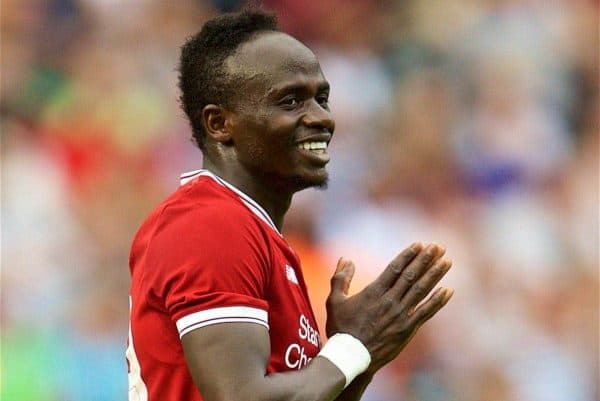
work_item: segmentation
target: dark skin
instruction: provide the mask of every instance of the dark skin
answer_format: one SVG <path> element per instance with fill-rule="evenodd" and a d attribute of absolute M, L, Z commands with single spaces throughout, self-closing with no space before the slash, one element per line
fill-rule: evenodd
<path fill-rule="evenodd" d="M 232 74 L 243 75 L 248 83 L 235 103 L 234 111 L 215 105 L 208 105 L 201 111 L 207 135 L 204 152 L 204 167 L 230 182 L 257 201 L 269 214 L 280 230 L 294 193 L 307 187 L 324 185 L 327 179 L 326 165 L 328 158 L 321 160 L 308 156 L 297 148 L 297 142 L 311 138 L 317 140 L 329 142 L 335 128 L 335 123 L 328 107 L 329 84 L 322 73 L 316 57 L 308 48 L 289 36 L 279 33 L 262 33 L 255 39 L 240 46 L 237 54 L 225 61 Z"/>
<path fill-rule="evenodd" d="M 421 303 L 450 268 L 451 262 L 443 257 L 445 250 L 436 244 L 424 245 L 417 243 L 406 249 L 395 258 L 375 281 L 351 298 L 347 294 L 355 269 L 351 261 L 340 260 L 331 281 L 331 291 L 327 301 L 327 334 L 348 333 L 359 339 L 370 352 L 372 361 L 368 369 L 344 389 L 345 377 L 335 365 L 323 357 L 317 357 L 303 370 L 265 375 L 270 352 L 269 333 L 264 326 L 246 323 L 231 323 L 214 325 L 195 330 L 183 336 L 182 343 L 191 374 L 206 401 L 237 400 L 358 400 L 376 372 L 399 354 L 422 324 L 438 312 L 450 299 L 453 290 L 439 288 Z M 207 134 L 204 149 L 204 167 L 228 181 L 256 200 L 269 214 L 280 230 L 294 193 L 307 187 L 324 185 L 327 179 L 326 164 L 328 160 L 326 153 L 300 149 L 297 144 L 308 139 L 315 142 L 329 142 L 335 125 L 327 104 L 329 86 L 313 53 L 301 43 L 282 33 L 269 32 L 259 34 L 239 47 L 238 51 L 225 61 L 230 73 L 246 74 L 248 85 L 234 107 L 226 108 L 219 105 L 206 105 L 201 114 Z"/>

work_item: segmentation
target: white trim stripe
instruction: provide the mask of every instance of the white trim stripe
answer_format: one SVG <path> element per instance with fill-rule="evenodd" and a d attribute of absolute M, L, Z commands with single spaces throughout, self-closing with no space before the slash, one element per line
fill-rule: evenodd
<path fill-rule="evenodd" d="M 233 306 L 229 307 L 222 307 L 214 308 L 192 313 L 177 320 L 176 324 L 180 338 L 184 335 L 196 329 L 214 324 L 235 322 L 252 323 L 263 325 L 268 329 L 268 315 L 267 311 L 258 308 L 243 306 Z"/>
<path fill-rule="evenodd" d="M 266 222 L 276 230 L 277 230 L 273 222 L 267 212 L 255 201 L 250 197 L 240 190 L 231 184 L 221 178 L 217 176 L 214 176 L 216 180 L 220 182 L 226 186 L 238 195 L 243 200 L 246 205 L 252 209 L 255 213 L 259 213 Z"/>
<path fill-rule="evenodd" d="M 214 319 L 209 322 L 199 323 L 192 325 L 188 327 L 179 333 L 180 339 L 186 334 L 194 330 L 204 327 L 216 324 L 225 323 L 252 323 L 261 325 L 269 329 L 268 323 L 254 319 L 244 318 L 223 318 L 221 319 Z"/>
<path fill-rule="evenodd" d="M 200 176 L 206 176 L 211 178 L 222 186 L 226 187 L 236 194 L 249 210 L 267 224 L 281 236 L 281 234 L 275 225 L 268 213 L 255 201 L 249 196 L 231 184 L 207 170 L 201 169 L 182 174 L 180 177 L 180 185 L 184 185 L 187 183 Z"/>
<path fill-rule="evenodd" d="M 129 296 L 129 302 L 130 314 L 128 334 L 128 345 L 126 351 L 126 358 L 128 362 L 128 401 L 148 401 L 148 389 L 141 375 L 141 367 L 135 351 L 132 333 L 131 322 L 132 296 Z"/>
<path fill-rule="evenodd" d="M 202 170 L 193 170 L 195 171 L 188 172 L 180 175 L 180 185 L 184 185 L 192 180 L 198 176 L 202 175 L 206 175 L 204 174 L 200 174 L 204 171 Z"/>

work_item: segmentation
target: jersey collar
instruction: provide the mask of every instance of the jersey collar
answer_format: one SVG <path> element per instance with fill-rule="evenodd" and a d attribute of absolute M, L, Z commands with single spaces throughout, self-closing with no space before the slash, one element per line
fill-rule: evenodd
<path fill-rule="evenodd" d="M 180 185 L 184 185 L 198 177 L 203 176 L 209 177 L 222 186 L 223 186 L 235 193 L 246 207 L 281 236 L 282 235 L 276 227 L 268 213 L 255 201 L 249 196 L 228 182 L 209 171 L 204 169 L 197 170 L 181 174 L 180 179 Z"/>

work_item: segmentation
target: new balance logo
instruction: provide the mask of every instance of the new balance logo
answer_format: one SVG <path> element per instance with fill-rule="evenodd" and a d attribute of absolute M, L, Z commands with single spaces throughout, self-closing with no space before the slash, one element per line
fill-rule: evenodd
<path fill-rule="evenodd" d="M 298 280 L 294 270 L 291 266 L 286 264 L 285 268 L 286 270 L 286 275 L 287 279 L 295 284 L 298 284 Z"/>

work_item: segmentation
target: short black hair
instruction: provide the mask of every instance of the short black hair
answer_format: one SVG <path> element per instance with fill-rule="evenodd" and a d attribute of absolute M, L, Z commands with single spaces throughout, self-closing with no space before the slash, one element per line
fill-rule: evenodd
<path fill-rule="evenodd" d="M 226 107 L 230 107 L 232 98 L 239 92 L 234 78 L 225 70 L 224 61 L 227 57 L 234 53 L 239 46 L 253 37 L 257 32 L 266 31 L 278 31 L 277 18 L 274 14 L 260 9 L 248 9 L 240 12 L 223 14 L 206 22 L 198 33 L 188 39 L 181 49 L 179 72 L 179 87 L 181 91 L 180 101 L 181 105 L 189 120 L 192 130 L 192 136 L 199 148 L 203 149 L 205 134 L 201 119 L 201 111 L 208 104 L 217 104 Z"/>

